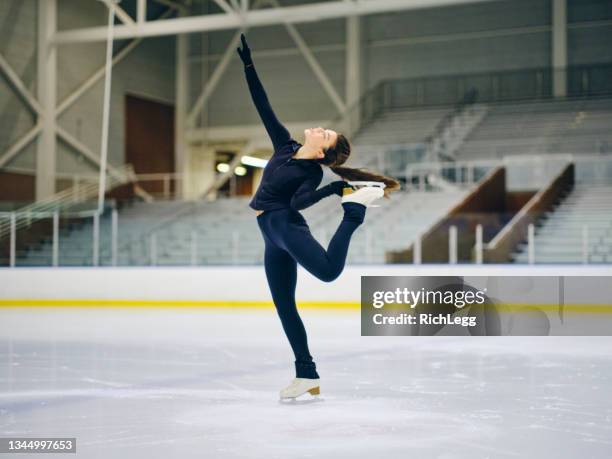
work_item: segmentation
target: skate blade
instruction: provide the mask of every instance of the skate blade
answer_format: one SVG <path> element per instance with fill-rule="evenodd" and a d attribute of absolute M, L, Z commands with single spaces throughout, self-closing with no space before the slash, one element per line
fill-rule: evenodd
<path fill-rule="evenodd" d="M 316 387 L 311 389 L 310 389 L 296 397 L 280 397 L 279 401 L 282 403 L 309 403 L 320 400 L 320 387 Z M 306 394 L 310 394 L 311 397 L 306 397 Z"/>
<path fill-rule="evenodd" d="M 301 399 L 297 398 L 280 398 L 279 401 L 280 404 L 289 405 L 295 405 L 310 404 L 314 403 L 323 402 L 324 398 L 320 397 L 319 395 L 315 395 L 308 398 Z"/>
<path fill-rule="evenodd" d="M 349 184 L 355 186 L 371 186 L 375 187 L 386 188 L 386 184 L 384 182 L 370 181 L 348 181 Z"/>

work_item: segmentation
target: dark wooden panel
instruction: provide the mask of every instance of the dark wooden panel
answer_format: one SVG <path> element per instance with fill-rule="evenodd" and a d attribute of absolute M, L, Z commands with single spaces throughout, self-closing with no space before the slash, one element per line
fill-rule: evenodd
<path fill-rule="evenodd" d="M 126 162 L 133 164 L 136 174 L 151 173 L 166 173 L 175 171 L 174 152 L 174 106 L 131 95 L 126 95 L 125 114 L 125 133 L 126 143 L 125 148 Z M 150 193 L 163 193 L 163 182 L 141 182 L 142 187 Z M 171 181 L 171 192 L 174 188 L 174 181 Z"/>
<path fill-rule="evenodd" d="M 7 172 L 0 172 L 0 201 L 13 202 L 29 202 L 34 200 L 35 194 L 35 177 L 31 175 L 22 174 Z"/>

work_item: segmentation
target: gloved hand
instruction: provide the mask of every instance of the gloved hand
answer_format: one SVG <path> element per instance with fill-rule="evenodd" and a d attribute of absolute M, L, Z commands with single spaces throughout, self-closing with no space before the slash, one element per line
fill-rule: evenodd
<path fill-rule="evenodd" d="M 247 43 L 245 35 L 241 32 L 241 40 L 243 48 L 242 49 L 238 48 L 237 47 L 237 51 L 239 55 L 245 66 L 253 65 L 253 62 L 251 56 L 251 52 L 249 47 Z"/>
<path fill-rule="evenodd" d="M 352 187 L 347 182 L 343 180 L 338 180 L 340 181 L 335 181 L 328 184 L 328 186 L 333 192 L 334 193 L 342 197 L 342 192 L 343 188 L 348 187 Z"/>

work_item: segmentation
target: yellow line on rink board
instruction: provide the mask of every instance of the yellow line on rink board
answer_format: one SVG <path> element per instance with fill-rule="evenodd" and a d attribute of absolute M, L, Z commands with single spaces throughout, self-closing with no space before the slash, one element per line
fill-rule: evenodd
<path fill-rule="evenodd" d="M 252 308 L 274 308 L 273 301 L 255 301 L 237 300 L 233 301 L 205 300 L 141 300 L 119 299 L 0 299 L 0 307 L 8 308 L 13 307 L 113 307 L 119 308 L 128 307 L 159 308 L 237 308 L 241 307 Z M 298 303 L 298 307 L 315 308 L 345 308 L 357 309 L 361 306 L 359 302 L 331 302 L 305 301 Z"/>
<path fill-rule="evenodd" d="M 206 300 L 144 300 L 122 299 L 63 299 L 0 299 L 0 308 L 37 307 L 43 307 L 108 308 L 274 308 L 273 301 L 256 301 L 236 300 L 232 301 Z M 499 303 L 494 306 L 501 312 L 509 312 L 514 313 L 521 312 L 528 313 L 534 309 L 557 314 L 562 309 L 564 313 L 595 314 L 612 314 L 612 304 L 567 304 L 560 307 L 558 304 L 503 304 Z M 297 301 L 298 308 L 339 309 L 360 309 L 361 305 L 359 302 L 325 301 Z M 402 304 L 388 304 L 376 311 L 383 311 L 408 312 L 410 308 Z M 421 312 L 435 313 L 434 309 L 424 311 L 417 308 Z"/>

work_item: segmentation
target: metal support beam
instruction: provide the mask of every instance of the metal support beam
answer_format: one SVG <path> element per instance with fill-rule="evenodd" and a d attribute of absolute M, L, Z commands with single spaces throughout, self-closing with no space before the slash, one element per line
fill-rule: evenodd
<path fill-rule="evenodd" d="M 202 58 L 200 62 L 200 78 L 198 82 L 203 89 L 206 86 L 208 77 L 211 67 L 210 60 L 203 58 L 208 55 L 210 38 L 209 34 L 203 33 L 200 34 L 201 40 L 200 46 Z M 200 122 L 202 126 L 207 126 L 209 123 L 209 112 L 204 105 L 201 110 L 198 111 L 198 115 L 200 116 Z M 185 135 L 188 136 L 188 130 Z M 190 58 L 190 63 L 192 62 Z"/>
<path fill-rule="evenodd" d="M 89 89 L 95 85 L 105 74 L 105 65 L 102 65 L 86 80 L 60 103 L 56 111 L 56 116 L 58 117 Z M 120 62 L 144 40 L 141 38 L 137 38 L 126 45 L 114 56 L 112 62 L 113 66 L 117 65 Z M 168 9 L 161 15 L 159 19 L 163 19 L 169 16 L 173 13 L 173 10 Z"/>
<path fill-rule="evenodd" d="M 288 32 L 302 53 L 307 62 L 319 80 L 322 86 L 329 96 L 339 112 L 343 113 L 345 111 L 346 107 L 340 96 L 338 94 L 333 85 L 312 53 L 300 34 L 294 25 L 288 23 L 284 24 Z M 279 4 L 277 0 L 268 0 L 268 2 L 278 8 L 279 8 Z"/>
<path fill-rule="evenodd" d="M 31 129 L 7 149 L 4 154 L 0 158 L 0 168 L 4 166 L 24 148 L 32 142 L 40 132 L 42 129 L 42 123 L 39 123 Z"/>
<path fill-rule="evenodd" d="M 410 1 L 402 0 L 357 0 L 350 2 L 334 0 L 334 1 L 259 10 L 250 10 L 241 15 L 230 15 L 226 13 L 184 17 L 162 21 L 151 21 L 141 25 L 118 25 L 115 29 L 115 39 L 169 35 L 238 28 L 242 26 L 255 27 L 277 24 L 314 22 L 324 19 L 331 19 L 355 15 L 365 15 L 397 11 L 448 6 L 470 3 L 477 3 L 495 1 L 499 0 L 414 0 Z M 76 42 L 84 42 L 101 41 L 105 39 L 105 27 L 94 27 L 57 32 L 54 42 L 58 44 Z"/>
<path fill-rule="evenodd" d="M 99 256 L 100 252 L 99 248 L 100 244 L 100 214 L 97 213 L 93 215 L 93 223 L 92 246 L 92 266 L 99 266 Z"/>
<path fill-rule="evenodd" d="M 147 1 L 145 0 L 138 0 L 137 3 L 137 21 L 139 24 L 143 24 L 146 20 L 147 14 Z"/>
<path fill-rule="evenodd" d="M 185 134 L 189 92 L 189 37 L 185 34 L 176 36 L 175 82 L 175 116 L 174 120 L 175 128 L 175 170 L 182 177 L 179 188 L 175 181 L 175 191 L 178 199 L 183 199 L 187 194 L 188 181 L 184 179 L 187 175 L 188 165 L 188 151 Z"/>
<path fill-rule="evenodd" d="M 35 198 L 37 201 L 55 194 L 56 150 L 56 139 L 55 135 L 56 121 L 55 115 L 57 82 L 57 47 L 52 45 L 51 40 L 57 29 L 57 0 L 38 0 L 38 78 L 37 82 L 38 90 L 38 99 L 41 106 L 42 122 L 42 132 L 39 138 L 37 149 Z"/>
<path fill-rule="evenodd" d="M 567 69 L 567 0 L 553 0 L 552 5 L 553 10 L 552 13 L 553 26 L 552 31 L 552 44 L 553 48 L 552 53 L 553 81 L 553 95 L 556 97 L 565 97 L 567 93 L 567 79 L 566 75 Z"/>
<path fill-rule="evenodd" d="M 187 126 L 194 129 L 196 118 L 206 102 L 212 94 L 229 64 L 234 56 L 235 50 L 240 41 L 240 33 L 243 32 L 238 30 L 228 45 L 220 61 L 217 65 L 207 84 L 191 109 L 187 118 Z M 287 30 L 291 36 L 318 78 L 324 88 L 340 112 L 344 112 L 346 106 L 340 97 L 313 55 L 299 33 L 293 25 L 286 24 Z M 251 6 L 255 7 L 262 3 L 268 3 L 278 6 L 277 0 L 262 0 L 256 2 Z"/>
<path fill-rule="evenodd" d="M 11 211 L 10 218 L 10 267 L 16 267 L 16 239 L 17 235 L 16 226 L 16 213 Z"/>
<path fill-rule="evenodd" d="M 475 245 L 475 260 L 476 264 L 483 264 L 483 228 L 482 224 L 477 224 L 476 228 Z"/>
<path fill-rule="evenodd" d="M 0 53 L 0 72 L 4 75 L 24 101 L 35 114 L 40 114 L 42 110 L 38 102 L 30 92 L 23 82 L 4 57 Z"/>
<path fill-rule="evenodd" d="M 66 144 L 84 156 L 96 166 L 100 168 L 100 159 L 97 154 L 61 127 L 57 125 L 57 134 Z M 117 178 L 122 179 L 125 175 L 113 166 L 107 163 L 107 173 Z"/>
<path fill-rule="evenodd" d="M 117 266 L 118 258 L 118 213 L 117 209 L 112 209 L 111 218 L 111 266 Z"/>
<path fill-rule="evenodd" d="M 195 126 L 195 122 L 197 117 L 203 108 L 206 102 L 213 92 L 234 55 L 235 49 L 240 42 L 240 33 L 249 30 L 245 27 L 236 33 L 228 45 L 223 55 L 205 86 L 194 104 L 187 117 L 186 126 L 192 130 Z M 261 0 L 255 0 L 253 7 L 254 8 L 260 4 Z"/>
<path fill-rule="evenodd" d="M 457 230 L 457 226 L 451 225 L 449 228 L 449 264 L 457 264 L 458 258 Z"/>
<path fill-rule="evenodd" d="M 59 264 L 59 213 L 56 209 L 53 214 L 53 228 L 52 251 L 52 266 L 57 267 Z"/>
<path fill-rule="evenodd" d="M 361 18 L 357 16 L 349 16 L 346 21 L 346 68 L 345 72 L 346 102 L 347 110 L 351 110 L 358 102 L 362 91 L 362 74 L 361 70 L 362 64 L 362 54 Z M 351 135 L 356 132 L 360 125 L 360 110 L 357 109 L 347 114 L 347 135 Z"/>
<path fill-rule="evenodd" d="M 83 94 L 97 83 L 105 74 L 105 67 L 104 65 L 99 68 L 77 88 L 60 103 L 56 110 L 56 115 L 57 117 L 78 100 Z M 113 58 L 113 66 L 115 65 L 125 58 L 143 39 L 135 39 L 122 48 Z"/>
<path fill-rule="evenodd" d="M 153 0 L 154 2 L 168 7 L 172 9 L 177 11 L 184 12 L 188 10 L 184 4 L 174 0 Z"/>
<path fill-rule="evenodd" d="M 125 12 L 125 10 L 120 7 L 115 1 L 111 0 L 103 0 L 107 7 L 113 9 L 114 13 L 124 24 L 131 25 L 135 25 L 135 22 L 130 15 Z"/>
<path fill-rule="evenodd" d="M 187 126 L 191 128 L 195 127 L 195 121 L 199 112 L 218 84 L 225 70 L 234 56 L 235 50 L 240 41 L 240 35 L 241 31 L 237 31 L 234 35 L 224 53 L 222 58 L 215 68 L 207 84 L 194 104 L 187 117 Z"/>
<path fill-rule="evenodd" d="M 214 0 L 215 4 L 216 4 L 224 11 L 228 14 L 233 15 L 237 14 L 236 13 L 235 8 L 234 10 L 231 6 L 227 4 L 225 0 Z"/>
<path fill-rule="evenodd" d="M 113 31 L 115 16 L 115 9 L 108 7 L 108 26 L 105 64 L 106 68 L 105 73 L 103 100 L 102 125 L 101 133 L 100 154 L 99 180 L 98 203 L 98 214 L 102 215 L 104 208 L 104 199 L 106 183 L 106 165 L 108 161 L 108 143 L 110 116 L 110 100 L 112 73 Z"/>

